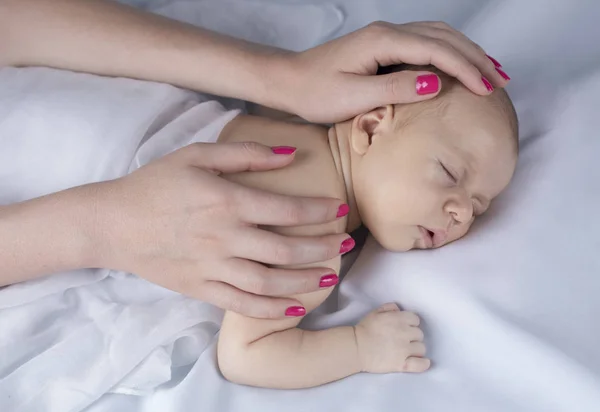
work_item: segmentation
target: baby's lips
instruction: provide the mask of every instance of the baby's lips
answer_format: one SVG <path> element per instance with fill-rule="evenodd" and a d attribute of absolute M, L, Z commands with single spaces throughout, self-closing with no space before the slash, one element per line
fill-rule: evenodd
<path fill-rule="evenodd" d="M 433 241 L 434 247 L 442 244 L 447 240 L 448 236 L 448 232 L 444 230 L 432 230 L 433 234 Z"/>

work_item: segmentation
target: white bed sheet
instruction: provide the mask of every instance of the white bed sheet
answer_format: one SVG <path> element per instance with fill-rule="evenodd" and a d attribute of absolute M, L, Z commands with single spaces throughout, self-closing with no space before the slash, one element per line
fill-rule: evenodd
<path fill-rule="evenodd" d="M 93 412 L 216 411 L 222 412 L 255 411 L 267 412 L 292 411 L 439 411 L 534 412 L 569 411 L 594 412 L 600 410 L 600 337 L 597 318 L 600 314 L 600 260 L 599 256 L 600 167 L 596 164 L 600 149 L 596 115 L 600 106 L 600 27 L 600 4 L 591 0 L 468 1 L 416 0 L 399 2 L 394 0 L 366 1 L 327 1 L 344 11 L 345 21 L 337 33 L 342 34 L 379 18 L 398 22 L 427 19 L 444 19 L 465 31 L 501 62 L 513 79 L 509 89 L 521 118 L 522 150 L 518 168 L 513 184 L 465 240 L 434 252 L 388 253 L 370 239 L 339 289 L 339 307 L 331 313 L 317 313 L 306 322 L 309 327 L 323 327 L 353 322 L 381 302 L 394 301 L 421 314 L 434 367 L 423 375 L 358 375 L 323 387 L 299 391 L 277 391 L 236 386 L 223 380 L 216 369 L 214 341 L 192 367 L 174 368 L 172 380 L 150 396 L 106 395 L 86 410 Z"/>

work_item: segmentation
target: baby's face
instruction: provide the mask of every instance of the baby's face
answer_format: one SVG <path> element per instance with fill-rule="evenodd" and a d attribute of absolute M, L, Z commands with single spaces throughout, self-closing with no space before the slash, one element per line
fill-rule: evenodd
<path fill-rule="evenodd" d="M 495 104 L 484 98 L 476 96 L 465 90 L 454 93 L 450 104 L 442 110 L 428 108 L 428 113 L 418 115 L 406 125 L 399 128 L 393 126 L 393 116 L 406 116 L 401 110 L 394 110 L 390 105 L 386 110 L 370 138 L 370 143 L 363 154 L 355 157 L 352 170 L 355 194 L 361 218 L 381 245 L 390 250 L 403 251 L 415 248 L 423 249 L 440 247 L 465 235 L 476 217 L 484 213 L 492 201 L 509 184 L 516 166 L 517 152 L 514 134 L 506 117 Z"/>

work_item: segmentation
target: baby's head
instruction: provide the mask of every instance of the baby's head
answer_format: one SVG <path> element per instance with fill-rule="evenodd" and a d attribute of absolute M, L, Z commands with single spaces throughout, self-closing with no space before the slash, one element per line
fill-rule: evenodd
<path fill-rule="evenodd" d="M 487 210 L 492 200 L 505 189 L 512 177 L 516 165 L 518 150 L 518 130 L 517 117 L 512 103 L 504 90 L 498 88 L 489 96 L 477 96 L 456 80 L 428 67 L 426 70 L 435 72 L 440 76 L 443 87 L 439 96 L 431 100 L 407 105 L 389 105 L 355 117 L 351 122 L 350 141 L 353 187 L 361 219 L 382 246 L 390 250 L 403 251 L 415 248 L 440 247 L 465 235 L 476 217 Z"/>

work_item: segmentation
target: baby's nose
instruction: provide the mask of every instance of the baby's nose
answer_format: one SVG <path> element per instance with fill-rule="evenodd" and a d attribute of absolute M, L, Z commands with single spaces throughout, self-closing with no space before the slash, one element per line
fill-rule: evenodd
<path fill-rule="evenodd" d="M 447 211 L 450 215 L 455 223 L 460 224 L 465 224 L 471 221 L 473 214 L 473 207 L 472 202 L 466 199 L 458 199 L 455 201 L 448 202 L 447 207 Z"/>

